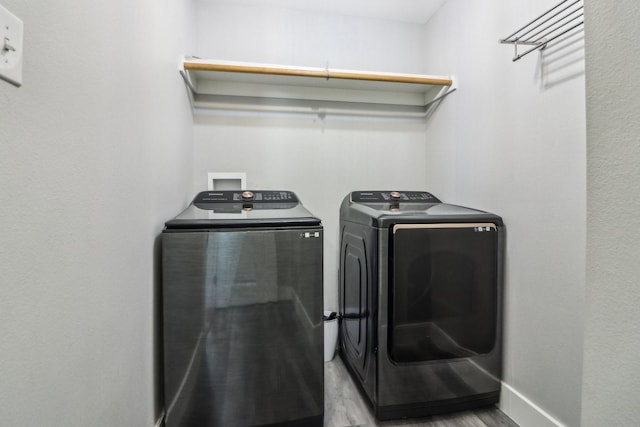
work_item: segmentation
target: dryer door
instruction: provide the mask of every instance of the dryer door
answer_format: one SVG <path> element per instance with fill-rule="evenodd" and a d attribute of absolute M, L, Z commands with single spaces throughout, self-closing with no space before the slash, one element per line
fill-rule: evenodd
<path fill-rule="evenodd" d="M 497 334 L 498 294 L 498 234 L 496 225 L 492 223 L 441 223 L 437 224 L 397 224 L 392 227 L 392 246 L 390 250 L 391 280 L 389 287 L 389 313 L 388 346 L 390 357 L 397 363 L 457 358 L 489 353 L 494 348 Z"/>

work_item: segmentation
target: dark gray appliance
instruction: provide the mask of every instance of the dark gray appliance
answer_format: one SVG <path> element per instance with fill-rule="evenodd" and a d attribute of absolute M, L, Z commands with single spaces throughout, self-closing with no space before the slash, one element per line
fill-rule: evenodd
<path fill-rule="evenodd" d="M 164 397 L 166 414 L 165 427 L 206 426 L 323 426 L 323 275 L 322 268 L 323 230 L 321 221 L 304 208 L 294 193 L 287 191 L 206 191 L 198 194 L 188 208 L 174 219 L 167 222 L 162 235 L 162 284 Z"/>
<path fill-rule="evenodd" d="M 504 230 L 502 218 L 494 214 L 442 203 L 428 192 L 356 191 L 346 196 L 340 209 L 340 260 L 339 291 L 341 356 L 355 381 L 371 405 L 378 420 L 417 417 L 493 404 L 499 400 L 502 359 L 502 274 Z"/>

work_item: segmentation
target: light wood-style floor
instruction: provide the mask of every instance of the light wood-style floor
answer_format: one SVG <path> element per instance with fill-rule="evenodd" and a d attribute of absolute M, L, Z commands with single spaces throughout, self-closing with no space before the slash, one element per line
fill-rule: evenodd
<path fill-rule="evenodd" d="M 519 427 L 515 423 L 497 408 L 491 408 L 462 412 L 454 414 L 440 415 L 426 418 L 407 420 L 388 421 L 380 422 L 375 419 L 352 379 L 349 375 L 340 357 L 337 354 L 331 362 L 325 362 L 324 376 L 325 380 L 325 404 L 324 427 L 371 427 L 376 426 L 393 427 L 397 426 L 424 427 Z"/>

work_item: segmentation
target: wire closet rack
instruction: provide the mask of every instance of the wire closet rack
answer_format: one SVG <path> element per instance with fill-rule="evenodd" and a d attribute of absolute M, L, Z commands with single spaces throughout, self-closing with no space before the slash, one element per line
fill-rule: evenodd
<path fill-rule="evenodd" d="M 498 41 L 502 44 L 509 44 L 514 45 L 515 54 L 512 60 L 516 61 L 530 53 L 537 50 L 544 49 L 549 43 L 566 34 L 576 29 L 584 24 L 584 6 L 582 0 L 563 0 L 558 4 L 513 33 L 507 37 Z M 528 49 L 521 53 L 518 52 L 519 46 L 524 46 Z"/>

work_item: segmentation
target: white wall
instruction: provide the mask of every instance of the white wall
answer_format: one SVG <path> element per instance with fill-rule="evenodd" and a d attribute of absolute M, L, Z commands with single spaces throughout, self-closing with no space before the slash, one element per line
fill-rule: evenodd
<path fill-rule="evenodd" d="M 198 5 L 197 22 L 197 47 L 196 56 L 207 58 L 316 67 L 324 67 L 328 64 L 332 68 L 414 73 L 421 72 L 420 25 L 397 22 L 313 12 L 307 12 L 290 9 L 240 5 L 228 0 L 196 0 Z"/>
<path fill-rule="evenodd" d="M 460 89 L 447 99 L 429 122 L 426 135 L 427 155 L 427 187 L 445 201 L 476 207 L 502 215 L 507 228 L 505 373 L 501 408 L 523 427 L 550 425 L 551 419 L 572 426 L 580 424 L 585 274 L 586 192 L 585 113 L 583 32 L 557 47 L 550 46 L 542 56 L 536 52 L 513 64 L 513 47 L 498 44 L 498 39 L 506 36 L 558 2 L 551 0 L 542 2 L 530 0 L 481 2 L 469 0 L 450 0 L 425 26 L 425 69 L 436 74 L 455 73 Z M 539 406 L 549 417 L 536 411 L 533 405 Z"/>
<path fill-rule="evenodd" d="M 0 80 L 0 219 L 2 230 L 0 251 L 0 424 L 10 426 L 152 426 L 158 417 L 156 314 L 158 278 L 155 263 L 157 237 L 164 222 L 186 204 L 192 179 L 192 121 L 185 91 L 177 70 L 180 57 L 192 44 L 193 5 L 187 1 L 154 2 L 149 0 L 93 2 L 3 0 L 3 5 L 24 21 L 24 85 L 18 89 Z"/>
<path fill-rule="evenodd" d="M 586 45 L 587 73 L 586 83 L 587 91 L 588 200 L 587 219 L 587 292 L 582 425 L 586 427 L 609 425 L 636 425 L 640 416 L 638 397 L 640 386 L 640 331 L 639 327 L 640 284 L 640 195 L 638 190 L 640 181 L 640 82 L 637 77 L 639 70 L 640 40 L 640 4 L 633 0 L 619 1 L 614 4 L 591 0 L 585 2 L 587 32 Z"/>
<path fill-rule="evenodd" d="M 426 155 L 424 140 L 425 124 L 415 122 L 384 122 L 362 119 L 340 119 L 328 116 L 323 120 L 313 116 L 258 116 L 247 114 L 230 115 L 207 113 L 196 116 L 195 137 L 195 170 L 194 193 L 206 189 L 207 172 L 246 172 L 248 188 L 290 189 L 296 192 L 308 209 L 322 219 L 325 229 L 325 307 L 337 310 L 338 212 L 341 201 L 348 192 L 361 189 L 423 189 L 426 175 L 424 161 Z M 224 5 L 202 0 L 198 4 L 198 43 L 197 56 L 230 60 L 312 66 L 323 66 L 328 62 L 333 68 L 405 72 L 421 72 L 420 26 L 389 21 L 301 12 L 292 10 Z"/>

